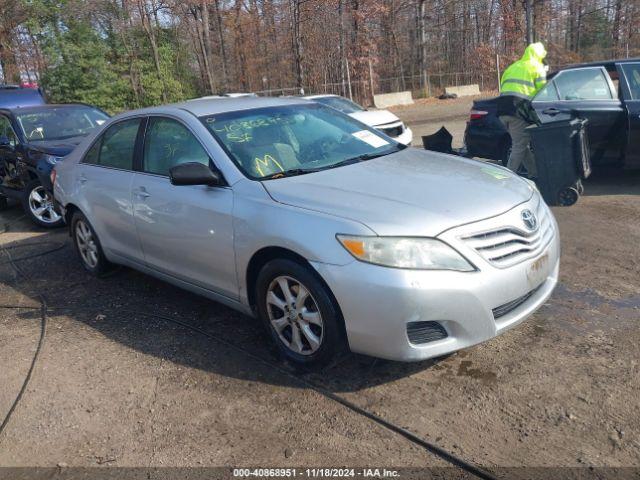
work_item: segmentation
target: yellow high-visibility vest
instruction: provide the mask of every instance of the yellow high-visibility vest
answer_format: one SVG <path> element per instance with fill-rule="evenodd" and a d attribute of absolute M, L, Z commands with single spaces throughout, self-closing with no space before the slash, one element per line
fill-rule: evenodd
<path fill-rule="evenodd" d="M 546 70 L 544 66 L 543 61 L 547 53 L 542 43 L 537 42 L 526 47 L 523 57 L 508 67 L 502 76 L 500 90 L 502 94 L 507 94 L 514 93 L 528 97 L 533 98 L 538 91 L 546 85 Z"/>

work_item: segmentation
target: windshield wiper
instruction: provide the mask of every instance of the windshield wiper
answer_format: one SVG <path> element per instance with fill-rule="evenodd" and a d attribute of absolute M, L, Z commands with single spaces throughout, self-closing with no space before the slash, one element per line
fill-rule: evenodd
<path fill-rule="evenodd" d="M 318 168 L 305 169 L 299 168 L 295 168 L 281 172 L 277 172 L 260 178 L 260 180 L 267 180 L 288 177 L 293 176 L 302 175 L 315 172 L 322 170 Z"/>
<path fill-rule="evenodd" d="M 409 148 L 403 144 L 398 144 L 395 149 L 377 153 L 367 153 L 363 154 L 353 157 L 349 158 L 335 164 L 331 165 L 331 168 L 342 166 L 369 160 L 377 158 L 391 154 Z"/>

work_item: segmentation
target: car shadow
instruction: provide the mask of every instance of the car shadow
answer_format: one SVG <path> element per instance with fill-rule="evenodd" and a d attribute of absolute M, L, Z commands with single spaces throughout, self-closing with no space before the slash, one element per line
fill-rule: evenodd
<path fill-rule="evenodd" d="M 103 278 L 95 278 L 84 270 L 76 256 L 71 240 L 64 230 L 51 231 L 48 235 L 2 244 L 0 251 L 0 290 L 3 304 L 39 305 L 39 294 L 46 298 L 52 323 L 61 316 L 89 327 L 109 339 L 141 353 L 186 366 L 234 378 L 296 388 L 308 388 L 300 379 L 336 393 L 357 391 L 406 377 L 434 366 L 437 360 L 414 363 L 393 362 L 349 353 L 335 363 L 316 372 L 302 372 L 285 363 L 277 357 L 260 322 L 223 305 L 183 290 L 132 269 L 119 268 Z M 24 320 L 38 320 L 39 310 L 18 310 L 13 314 Z M 10 253 L 20 271 L 18 277 L 5 251 Z M 21 228 L 29 228 L 28 222 L 22 221 Z"/>

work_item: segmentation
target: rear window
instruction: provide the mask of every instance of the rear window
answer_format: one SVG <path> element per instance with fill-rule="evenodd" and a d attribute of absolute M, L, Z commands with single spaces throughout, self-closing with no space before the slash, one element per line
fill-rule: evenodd
<path fill-rule="evenodd" d="M 328 106 L 346 114 L 349 114 L 357 112 L 364 111 L 365 109 L 359 105 L 345 98 L 336 96 L 331 96 L 327 97 L 323 97 L 313 98 L 311 100 L 324 105 Z"/>

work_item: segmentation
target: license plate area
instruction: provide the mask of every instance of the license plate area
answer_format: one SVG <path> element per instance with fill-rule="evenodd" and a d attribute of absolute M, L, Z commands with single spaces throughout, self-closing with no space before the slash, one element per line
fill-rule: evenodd
<path fill-rule="evenodd" d="M 526 273 L 528 285 L 532 289 L 536 288 L 546 280 L 549 274 L 549 265 L 550 261 L 548 252 L 545 252 L 544 254 L 533 261 L 527 268 Z"/>

